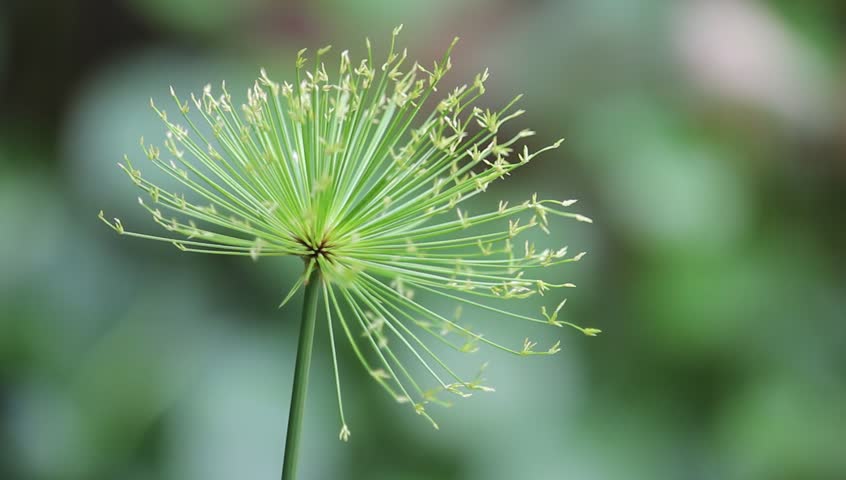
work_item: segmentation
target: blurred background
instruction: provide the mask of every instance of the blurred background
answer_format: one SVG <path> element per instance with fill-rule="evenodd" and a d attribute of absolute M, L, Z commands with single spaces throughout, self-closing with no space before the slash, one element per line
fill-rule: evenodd
<path fill-rule="evenodd" d="M 566 136 L 564 147 L 520 170 L 497 193 L 521 199 L 534 191 L 555 198 L 580 198 L 579 211 L 596 219 L 592 226 L 561 221 L 553 235 L 588 256 L 561 273 L 577 284 L 564 311 L 567 320 L 604 329 L 597 339 L 561 331 L 564 350 L 556 358 L 515 360 L 485 349 L 466 359 L 468 369 L 490 359 L 487 376 L 498 391 L 432 411 L 442 427 L 437 431 L 384 396 L 345 349 L 341 351 L 346 413 L 353 435 L 349 444 L 340 443 L 326 336 L 319 335 L 307 414 L 301 478 L 390 479 L 846 479 L 846 217 L 846 3 L 841 1 L 615 0 L 358 0 L 280 1 L 262 0 L 8 1 L 0 3 L 0 479 L 22 479 L 273 479 L 280 470 L 300 305 L 274 309 L 302 268 L 298 260 L 246 260 L 186 255 L 167 245 L 118 237 L 95 218 L 100 208 L 132 225 L 147 215 L 134 204 L 137 193 L 114 164 L 126 153 L 139 158 L 138 137 L 159 142 L 164 133 L 147 100 L 167 98 L 169 84 L 184 94 L 225 79 L 238 100 L 263 65 L 277 81 L 290 77 L 296 50 L 330 43 L 361 56 L 365 35 L 383 45 L 399 22 L 412 57 L 429 63 L 459 34 L 449 81 L 458 85 L 487 66 L 493 72 L 483 104 L 496 107 L 521 91 L 528 114 L 511 126 L 536 129 L 536 147 Z M 511 322 L 493 330 L 509 333 Z"/>

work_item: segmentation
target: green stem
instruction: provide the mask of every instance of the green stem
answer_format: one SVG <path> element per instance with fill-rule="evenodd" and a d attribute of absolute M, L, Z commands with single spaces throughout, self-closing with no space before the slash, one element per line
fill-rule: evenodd
<path fill-rule="evenodd" d="M 316 267 L 309 275 L 305 285 L 304 299 L 301 324 L 295 369 L 283 464 L 282 480 L 295 480 L 296 476 L 300 435 L 306 398 L 311 357 L 315 327 L 320 277 L 319 272 Z"/>

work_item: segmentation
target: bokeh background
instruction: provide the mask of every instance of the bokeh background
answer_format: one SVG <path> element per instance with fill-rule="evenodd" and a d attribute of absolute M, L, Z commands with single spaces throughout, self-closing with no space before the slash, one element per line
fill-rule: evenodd
<path fill-rule="evenodd" d="M 579 211 L 596 219 L 592 226 L 562 222 L 554 235 L 588 256 L 563 272 L 580 287 L 569 292 L 566 319 L 605 330 L 594 339 L 563 331 L 564 350 L 556 358 L 515 360 L 485 349 L 466 360 L 468 367 L 489 359 L 488 377 L 498 390 L 435 412 L 441 431 L 389 401 L 343 350 L 345 403 L 353 436 L 349 445 L 339 442 L 326 337 L 320 335 L 307 411 L 303 479 L 802 479 L 846 479 L 846 217 L 846 3 L 841 1 L 617 0 L 325 0 L 315 1 L 228 0 L 10 1 L 0 4 L 0 479 L 129 479 L 275 479 L 279 472 L 291 383 L 299 304 L 274 308 L 301 268 L 296 260 L 232 260 L 180 254 L 171 246 L 119 238 L 95 218 L 101 208 L 131 224 L 142 218 L 131 185 L 115 166 L 125 152 L 139 157 L 138 137 L 159 141 L 163 133 L 147 99 L 166 99 L 168 84 L 185 93 L 225 79 L 239 94 L 264 65 L 276 79 L 289 78 L 296 49 L 331 43 L 361 55 L 364 35 L 383 43 L 399 22 L 413 58 L 430 61 L 458 34 L 450 82 L 457 84 L 487 66 L 493 72 L 485 104 L 497 106 L 521 91 L 528 114 L 515 124 L 537 130 L 532 146 L 567 137 L 563 148 L 519 171 L 498 193 L 522 199 L 533 190 L 555 198 L 580 198 Z M 492 327 L 509 334 L 512 324 Z"/>

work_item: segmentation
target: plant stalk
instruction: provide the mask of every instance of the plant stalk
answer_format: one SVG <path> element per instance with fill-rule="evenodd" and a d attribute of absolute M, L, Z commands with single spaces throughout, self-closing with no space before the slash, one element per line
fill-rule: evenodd
<path fill-rule="evenodd" d="M 319 270 L 315 268 L 310 274 L 305 287 L 301 326 L 299 337 L 287 431 L 281 480 L 295 480 L 297 471 L 300 436 L 304 413 L 316 320 L 316 313 L 321 279 L 319 274 Z"/>

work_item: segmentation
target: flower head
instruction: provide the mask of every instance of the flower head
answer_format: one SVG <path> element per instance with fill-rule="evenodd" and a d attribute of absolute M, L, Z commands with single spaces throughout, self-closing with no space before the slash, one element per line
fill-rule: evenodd
<path fill-rule="evenodd" d="M 150 103 L 167 128 L 163 148 L 140 142 L 149 163 L 167 174 L 180 188 L 172 192 L 149 181 L 128 157 L 119 165 L 145 194 L 138 201 L 173 238 L 128 232 L 120 220 L 101 219 L 120 234 L 169 242 L 183 251 L 252 257 L 291 255 L 304 259 L 307 269 L 283 301 L 283 305 L 310 279 L 321 282 L 322 300 L 338 380 L 335 340 L 344 337 L 365 369 L 392 397 L 430 419 L 425 405 L 441 401 L 439 393 L 465 397 L 476 391 L 491 391 L 481 377 L 466 379 L 455 373 L 425 340 L 432 338 L 460 352 L 472 352 L 485 345 L 519 356 L 554 354 L 561 343 L 542 349 L 529 339 L 510 345 L 486 337 L 453 315 L 441 314 L 415 296 L 415 292 L 446 297 L 451 301 L 521 321 L 573 327 L 590 337 L 600 332 L 557 319 L 564 302 L 549 313 L 545 306 L 537 317 L 513 312 L 506 303 L 574 285 L 544 281 L 538 275 L 543 268 L 579 260 L 585 254 L 569 255 L 566 247 L 541 249 L 517 237 L 529 229 L 546 231 L 552 216 L 591 222 L 587 217 L 565 210 L 575 201 L 542 200 L 535 195 L 520 204 L 501 203 L 489 212 L 470 213 L 465 202 L 540 154 L 559 146 L 560 142 L 533 152 L 517 143 L 535 133 L 528 129 L 503 139 L 502 125 L 524 113 L 513 108 L 519 97 L 497 110 L 472 106 L 484 93 L 488 70 L 450 92 L 425 113 L 428 103 L 451 66 L 450 49 L 432 67 L 408 63 L 406 51 L 396 49 L 397 27 L 386 61 L 375 64 L 368 40 L 367 58 L 355 64 L 343 50 L 334 83 L 324 64 L 330 47 L 318 50 L 311 67 L 302 50 L 296 57 L 297 77 L 295 83 L 276 83 L 263 72 L 247 94 L 247 102 L 237 108 L 225 87 L 216 95 L 209 86 L 184 101 L 171 89 L 177 116 Z M 425 390 L 399 357 L 410 356 L 433 381 L 437 388 Z M 343 441 L 351 434 L 344 419 L 337 382 Z"/>

